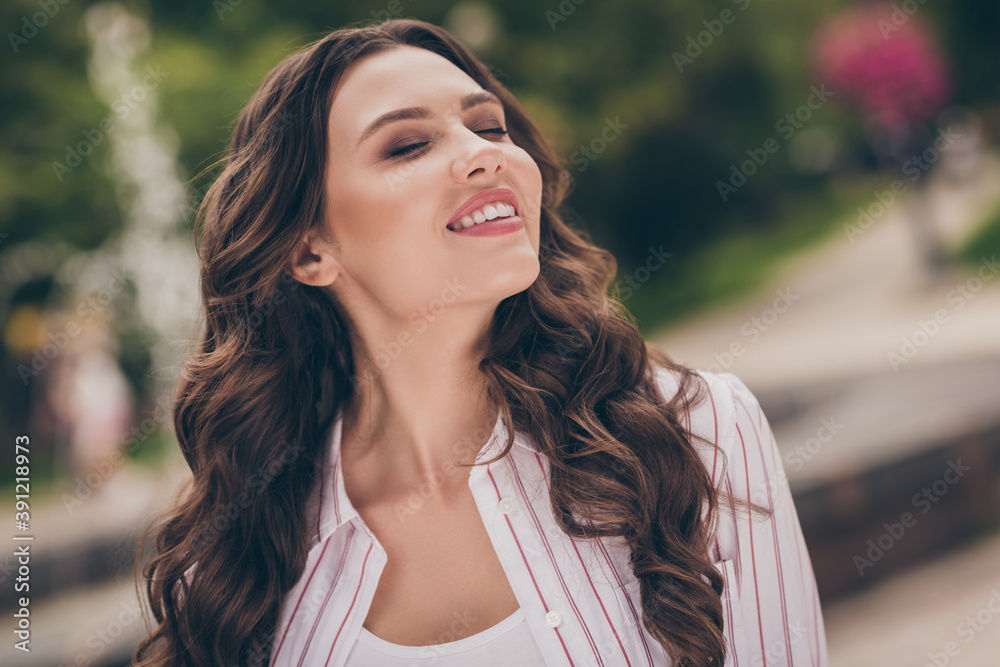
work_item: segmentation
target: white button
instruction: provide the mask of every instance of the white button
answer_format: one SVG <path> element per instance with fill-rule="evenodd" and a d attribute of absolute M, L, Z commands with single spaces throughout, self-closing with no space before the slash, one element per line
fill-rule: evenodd
<path fill-rule="evenodd" d="M 550 627 L 554 628 L 560 625 L 561 621 L 561 614 L 556 611 L 551 611 L 546 615 L 545 620 L 546 624 Z"/>
<path fill-rule="evenodd" d="M 511 498 L 507 497 L 503 497 L 498 503 L 498 507 L 501 512 L 505 514 L 508 514 L 514 510 L 514 504 Z"/>

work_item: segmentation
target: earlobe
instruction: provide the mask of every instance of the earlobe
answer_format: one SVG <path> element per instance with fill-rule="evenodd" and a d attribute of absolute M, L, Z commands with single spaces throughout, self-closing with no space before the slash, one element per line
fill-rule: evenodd
<path fill-rule="evenodd" d="M 297 280 L 305 284 L 315 286 L 326 286 L 332 284 L 339 274 L 340 268 L 339 264 L 334 256 L 330 245 L 314 238 L 310 234 L 300 240 L 296 247 L 290 262 L 289 273 Z"/>

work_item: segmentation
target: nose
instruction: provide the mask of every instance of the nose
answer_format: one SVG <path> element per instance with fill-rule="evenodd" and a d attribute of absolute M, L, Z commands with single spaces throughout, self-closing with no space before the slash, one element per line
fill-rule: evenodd
<path fill-rule="evenodd" d="M 491 179 L 506 169 L 506 159 L 503 151 L 497 143 L 477 134 L 470 132 L 460 141 L 460 147 L 452 165 L 452 176 L 455 183 L 463 184 L 472 179 Z"/>

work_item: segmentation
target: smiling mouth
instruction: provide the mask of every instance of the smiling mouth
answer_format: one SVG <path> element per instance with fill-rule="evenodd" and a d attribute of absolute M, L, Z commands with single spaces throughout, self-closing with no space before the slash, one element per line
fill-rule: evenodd
<path fill-rule="evenodd" d="M 486 222 L 497 220 L 512 219 L 516 217 L 516 211 L 515 207 L 508 203 L 501 201 L 496 201 L 484 205 L 471 213 L 463 216 L 459 219 L 449 224 L 447 228 L 452 231 L 461 231 Z"/>
<path fill-rule="evenodd" d="M 507 219 L 520 221 L 519 214 L 517 196 L 511 188 L 502 186 L 480 190 L 470 197 L 460 206 L 454 212 L 446 224 L 446 228 L 450 231 L 459 232 L 466 230 L 473 229 L 482 224 L 491 223 L 490 226 L 497 224 L 495 221 Z"/>

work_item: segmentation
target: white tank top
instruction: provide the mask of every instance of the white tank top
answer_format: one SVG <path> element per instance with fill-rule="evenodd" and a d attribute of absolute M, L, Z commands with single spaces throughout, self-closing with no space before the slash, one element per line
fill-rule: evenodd
<path fill-rule="evenodd" d="M 414 667 L 422 665 L 432 665 L 436 667 L 509 667 L 514 664 L 520 667 L 545 667 L 545 662 L 529 629 L 524 612 L 521 607 L 510 616 L 490 628 L 465 638 L 441 644 L 422 646 L 409 646 L 391 643 L 376 636 L 363 627 L 347 659 L 347 667 Z"/>

